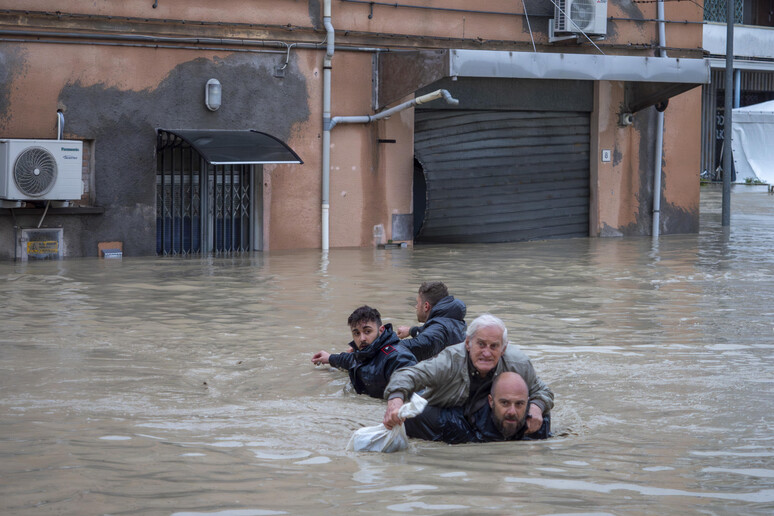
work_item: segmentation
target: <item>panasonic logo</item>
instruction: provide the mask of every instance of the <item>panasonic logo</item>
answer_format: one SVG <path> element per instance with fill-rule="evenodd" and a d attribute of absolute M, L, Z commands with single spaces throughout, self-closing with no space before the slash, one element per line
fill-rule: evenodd
<path fill-rule="evenodd" d="M 80 149 L 74 148 L 69 148 L 61 147 L 62 152 L 63 151 L 78 152 L 79 150 Z"/>

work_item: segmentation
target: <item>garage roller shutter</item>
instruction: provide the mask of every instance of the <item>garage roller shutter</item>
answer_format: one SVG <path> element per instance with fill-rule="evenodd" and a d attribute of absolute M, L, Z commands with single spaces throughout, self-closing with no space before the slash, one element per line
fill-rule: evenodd
<path fill-rule="evenodd" d="M 436 110 L 417 110 L 415 116 L 415 155 L 422 168 L 426 184 L 426 206 L 422 226 L 416 238 L 417 242 L 450 243 L 499 242 L 589 236 L 589 112 Z M 422 206 L 422 199 L 416 199 L 415 207 Z M 422 192 L 421 185 L 415 185 L 415 192 Z"/>

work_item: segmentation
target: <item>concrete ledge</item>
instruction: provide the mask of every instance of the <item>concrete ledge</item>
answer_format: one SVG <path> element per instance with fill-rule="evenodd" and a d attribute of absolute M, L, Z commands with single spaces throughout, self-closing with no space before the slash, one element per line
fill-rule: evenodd
<path fill-rule="evenodd" d="M 47 214 L 47 215 L 97 215 L 105 213 L 105 207 L 95 207 L 77 207 L 55 208 L 49 208 Z M 46 209 L 42 208 L 0 208 L 0 216 L 9 216 L 42 215 Z"/>

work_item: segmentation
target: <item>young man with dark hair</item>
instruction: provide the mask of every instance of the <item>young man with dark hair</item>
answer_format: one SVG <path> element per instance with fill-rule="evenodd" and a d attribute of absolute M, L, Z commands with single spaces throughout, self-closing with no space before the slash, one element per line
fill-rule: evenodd
<path fill-rule="evenodd" d="M 434 356 L 447 347 L 465 340 L 466 324 L 464 320 L 466 313 L 466 307 L 464 303 L 449 295 L 446 285 L 440 281 L 422 282 L 419 288 L 416 300 L 416 310 L 417 320 L 425 325 L 412 327 L 400 326 L 397 331 L 397 335 L 402 339 L 403 346 L 413 353 L 419 362 Z"/>
<path fill-rule="evenodd" d="M 400 345 L 400 340 L 394 332 L 391 324 L 382 325 L 380 313 L 375 309 L 368 306 L 361 306 L 348 317 L 348 323 L 354 340 L 349 344 L 353 351 L 344 353 L 332 354 L 322 350 L 313 355 L 312 361 L 315 365 L 326 364 L 348 371 L 352 385 L 358 394 L 367 394 L 375 398 L 381 398 L 393 372 L 398 369 L 416 364 L 416 359 L 410 352 Z"/>

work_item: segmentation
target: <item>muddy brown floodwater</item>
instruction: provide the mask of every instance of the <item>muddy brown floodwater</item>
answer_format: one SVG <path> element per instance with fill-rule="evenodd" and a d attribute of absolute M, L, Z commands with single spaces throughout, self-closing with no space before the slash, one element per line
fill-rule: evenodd
<path fill-rule="evenodd" d="M 588 239 L 389 250 L 336 249 L 322 259 L 319 251 L 272 252 L 237 258 L 126 258 L 122 260 L 72 259 L 58 262 L 0 263 L 0 514 L 130 514 L 247 516 L 281 514 L 447 514 L 451 513 L 534 514 L 773 513 L 774 501 L 774 197 L 761 188 L 734 187 L 731 229 L 720 228 L 720 189 L 706 186 L 702 192 L 701 233 L 662 237 L 655 248 L 650 238 Z M 363 302 L 379 308 L 390 323 L 412 323 L 415 289 L 423 279 L 442 279 L 468 306 L 468 320 L 487 310 L 505 319 L 512 339 L 532 358 L 535 368 L 557 395 L 553 419 L 556 437 L 547 441 L 450 446 L 413 440 L 409 451 L 392 454 L 350 453 L 344 449 L 353 430 L 382 421 L 384 402 L 350 393 L 345 373 L 311 365 L 310 356 L 319 349 L 343 350 L 349 340 L 346 316 Z"/>

